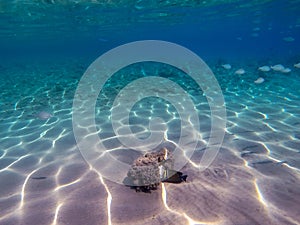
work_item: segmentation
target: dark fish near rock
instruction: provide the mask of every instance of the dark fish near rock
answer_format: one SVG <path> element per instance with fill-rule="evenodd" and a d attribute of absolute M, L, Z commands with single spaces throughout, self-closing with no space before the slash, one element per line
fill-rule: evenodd
<path fill-rule="evenodd" d="M 189 175 L 183 175 L 183 173 L 179 171 L 171 170 L 167 170 L 166 178 L 162 180 L 162 182 L 173 183 L 180 183 L 184 181 L 185 183 L 186 181 L 186 180 L 188 176 Z"/>

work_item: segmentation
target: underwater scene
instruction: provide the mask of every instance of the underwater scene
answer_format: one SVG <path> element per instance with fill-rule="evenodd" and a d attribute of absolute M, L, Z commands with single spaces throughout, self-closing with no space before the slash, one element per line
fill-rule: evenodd
<path fill-rule="evenodd" d="M 166 0 L 0 0 L 0 225 L 208 225 L 300 225 L 300 11 L 300 0 Z"/>

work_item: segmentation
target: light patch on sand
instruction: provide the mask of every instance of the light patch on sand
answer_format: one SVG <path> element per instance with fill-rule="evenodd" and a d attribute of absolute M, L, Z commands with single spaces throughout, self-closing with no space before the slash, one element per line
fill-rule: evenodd
<path fill-rule="evenodd" d="M 259 201 L 264 207 L 268 207 L 267 203 L 264 198 L 261 192 L 257 183 L 257 181 L 255 178 L 254 183 L 255 188 L 257 195 L 257 197 Z"/>
<path fill-rule="evenodd" d="M 76 183 L 80 181 L 82 179 L 79 178 L 74 181 L 63 185 L 61 185 L 57 186 L 54 191 L 57 191 L 65 187 L 67 187 Z"/>
<path fill-rule="evenodd" d="M 79 178 L 69 183 L 63 184 L 64 185 L 59 185 L 57 179 L 59 176 L 61 172 L 63 167 L 59 167 L 59 168 L 56 174 L 55 174 L 57 186 L 54 190 L 55 191 L 57 191 L 63 188 L 74 184 L 79 182 L 81 179 Z"/>
<path fill-rule="evenodd" d="M 219 221 L 215 223 L 210 222 L 198 221 L 194 220 L 191 218 L 185 213 L 180 213 L 174 210 L 173 210 L 168 206 L 167 201 L 167 193 L 164 182 L 163 184 L 162 182 L 162 198 L 164 206 L 168 211 L 172 213 L 183 217 L 187 219 L 188 223 L 188 225 L 207 225 L 212 224 L 210 225 L 216 224 L 221 225 L 220 221 Z"/>
<path fill-rule="evenodd" d="M 53 139 L 52 144 L 53 149 L 55 146 L 56 141 L 57 141 L 63 137 L 64 135 L 63 134 L 65 133 L 66 129 L 64 128 L 60 134 L 59 134 L 57 138 Z"/>
<path fill-rule="evenodd" d="M 289 165 L 290 164 L 284 163 L 283 164 L 285 165 L 291 169 L 292 169 L 300 173 L 300 169 L 297 168 Z"/>
<path fill-rule="evenodd" d="M 185 157 L 190 164 L 194 167 L 200 169 L 200 165 L 199 165 L 191 160 L 189 157 L 187 157 L 184 150 L 180 148 L 180 147 L 177 143 L 172 140 L 168 139 L 167 134 L 165 131 L 164 136 L 164 141 L 165 141 L 169 142 L 175 145 L 176 147 L 177 148 L 182 150 L 183 152 L 184 157 Z M 207 141 L 203 140 L 202 141 L 207 145 Z M 201 137 L 200 133 L 199 136 L 200 137 Z"/>
<path fill-rule="evenodd" d="M 261 115 L 262 115 L 264 119 L 268 119 L 268 115 L 264 113 L 260 112 L 256 112 Z M 267 123 L 266 124 L 267 126 Z M 273 129 L 273 128 L 272 127 L 272 129 Z"/>
<path fill-rule="evenodd" d="M 111 218 L 111 208 L 112 196 L 110 192 L 108 187 L 104 181 L 103 177 L 102 176 L 98 171 L 93 169 L 98 175 L 101 182 L 105 188 L 107 193 L 107 212 L 108 220 L 107 224 L 110 225 L 112 225 Z"/>
<path fill-rule="evenodd" d="M 196 168 L 200 169 L 200 165 L 199 165 L 191 160 L 190 158 L 189 160 L 188 160 L 191 165 Z"/>
<path fill-rule="evenodd" d="M 263 122 L 264 126 L 265 125 L 273 131 L 275 132 L 278 131 L 269 124 L 270 123 Z M 265 119 L 269 119 L 268 118 L 267 114 Z M 260 135 L 260 133 L 257 134 Z"/>
<path fill-rule="evenodd" d="M 249 166 L 249 162 L 243 158 L 241 159 L 244 161 L 244 165 L 245 167 L 250 169 L 252 167 Z"/>
<path fill-rule="evenodd" d="M 286 161 L 279 160 L 270 156 L 271 152 L 267 145 L 266 145 L 263 143 L 261 143 L 265 148 L 268 152 L 267 157 L 271 160 L 276 161 L 274 162 L 279 163 L 286 166 L 291 169 L 295 171 L 300 172 L 300 169 L 297 168 L 289 165 Z"/>
<path fill-rule="evenodd" d="M 4 153 L 0 156 L 0 159 L 5 158 L 6 155 L 7 157 L 7 153 L 11 150 L 15 149 L 16 147 L 21 146 L 24 144 L 22 140 L 20 140 L 19 143 L 16 144 L 4 149 L 3 150 Z M 5 139 L 9 138 L 7 137 L 3 137 L 5 138 L 1 138 L 1 141 L 5 141 Z M 0 170 L 1 172 L 2 170 L 2 169 Z"/>
<path fill-rule="evenodd" d="M 22 159 L 27 157 L 31 155 L 25 155 L 23 156 L 22 156 L 15 161 L 10 164 L 6 167 L 0 170 L 0 172 L 2 172 L 6 170 L 7 170 L 16 163 L 22 160 Z"/>
<path fill-rule="evenodd" d="M 188 225 L 221 225 L 224 223 L 220 222 L 213 223 L 209 222 L 198 221 L 191 219 L 188 215 L 187 217 L 186 213 L 183 213 L 183 215 L 188 221 Z"/>
<path fill-rule="evenodd" d="M 260 202 L 270 214 L 277 214 L 281 215 L 285 212 L 279 208 L 278 208 L 272 204 L 268 203 L 267 202 L 263 196 L 261 191 L 260 191 L 259 187 L 257 183 L 257 179 L 255 179 L 254 182 L 255 187 L 257 194 L 258 199 Z M 293 224 L 297 224 L 299 225 L 299 223 L 292 218 L 288 217 L 290 216 L 285 215 L 285 219 L 289 221 L 289 222 Z"/>
<path fill-rule="evenodd" d="M 34 170 L 29 174 L 28 174 L 22 186 L 21 193 L 21 197 L 19 209 L 22 209 L 24 204 L 25 194 L 25 189 L 28 181 L 32 174 L 33 174 L 40 169 L 38 168 Z"/>
<path fill-rule="evenodd" d="M 166 184 L 162 183 L 162 198 L 165 208 L 169 211 L 174 214 L 181 215 L 181 214 L 176 211 L 173 210 L 169 208 L 168 204 L 167 203 L 167 195 L 165 185 Z"/>
<path fill-rule="evenodd" d="M 60 209 L 63 204 L 64 203 L 60 203 L 56 208 L 54 218 L 52 224 L 53 225 L 59 224 L 57 222 L 58 214 Z"/>

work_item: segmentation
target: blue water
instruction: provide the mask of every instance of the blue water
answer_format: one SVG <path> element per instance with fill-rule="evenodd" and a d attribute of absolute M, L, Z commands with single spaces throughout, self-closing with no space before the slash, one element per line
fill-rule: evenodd
<path fill-rule="evenodd" d="M 103 6 L 95 4 L 61 4 L 55 4 L 16 3 L 15 5 L 4 2 L 1 17 L 2 30 L 1 41 L 1 48 L 5 55 L 25 55 L 32 54 L 36 56 L 42 54 L 67 55 L 92 55 L 96 57 L 105 51 L 122 44 L 133 41 L 148 39 L 155 39 L 169 41 L 184 45 L 204 57 L 236 57 L 236 52 L 240 56 L 257 58 L 266 57 L 296 57 L 300 48 L 298 43 L 299 31 L 299 19 L 298 15 L 299 3 L 295 1 L 259 1 L 251 3 L 244 1 L 234 1 L 230 3 L 217 3 L 210 6 L 195 6 L 191 3 L 184 7 L 179 5 L 167 6 L 151 3 L 146 4 L 145 9 L 137 9 L 131 5 L 135 3 L 126 4 L 121 2 L 116 6 L 108 4 Z M 282 40 L 286 37 L 293 37 L 296 41 L 288 42 Z"/>
<path fill-rule="evenodd" d="M 0 217 L 0 225 L 55 224 L 102 224 L 224 224 L 228 225 L 277 224 L 300 224 L 300 190 L 300 81 L 300 1 L 240 1 L 236 0 L 222 1 L 96 1 L 67 1 L 61 0 L 19 1 L 0 1 Z M 152 62 L 136 63 L 120 70 L 108 79 L 101 91 L 97 92 L 96 83 L 91 83 L 86 90 L 89 98 L 95 97 L 95 130 L 86 122 L 90 117 L 83 117 L 79 127 L 82 137 L 78 139 L 74 119 L 74 99 L 79 98 L 83 102 L 79 111 L 85 112 L 90 105 L 81 95 L 76 95 L 80 80 L 94 61 L 105 52 L 127 43 L 145 40 L 160 40 L 178 44 L 197 54 L 211 70 L 219 86 L 220 100 L 213 95 L 214 87 L 210 86 L 204 91 L 186 72 L 194 65 L 187 61 L 183 69 Z M 153 96 L 135 102 L 129 110 L 128 123 L 134 135 L 144 141 L 152 135 L 151 128 L 164 142 L 150 150 L 157 151 L 164 145 L 173 155 L 181 137 L 185 145 L 175 162 L 186 160 L 186 165 L 177 169 L 188 175 L 187 181 L 180 184 L 160 184 L 158 188 L 150 193 L 137 192 L 117 182 L 113 158 L 130 165 L 148 149 L 145 141 L 129 145 L 121 141 L 121 137 L 130 138 L 125 131 L 126 118 L 114 117 L 115 100 L 126 86 L 141 78 L 159 78 L 166 79 L 161 83 L 157 80 L 145 83 L 133 89 L 129 99 L 121 104 L 127 104 L 153 85 Z M 205 151 L 220 144 L 218 154 L 208 168 L 201 170 L 200 161 Z M 94 164 L 83 154 L 79 139 L 83 142 L 95 134 L 100 140 L 88 144 Z M 214 139 L 214 112 L 225 108 L 226 114 L 216 118 L 216 127 L 224 133 L 223 141 Z M 161 126 L 148 127 L 155 117 L 161 117 L 166 131 L 159 134 Z M 186 125 L 196 123 L 193 116 L 194 109 L 201 125 L 194 134 Z M 167 80 L 180 85 L 186 92 L 180 94 Z M 188 97 L 192 100 L 193 108 L 186 107 Z M 176 102 L 167 99 L 162 96 L 175 96 Z M 279 64 L 288 70 L 284 71 L 275 69 Z M 271 71 L 261 71 L 261 66 L 268 66 Z M 208 80 L 203 79 L 203 84 L 213 79 L 206 74 Z M 194 144 L 193 155 L 187 149 Z M 103 152 L 112 156 L 103 160 Z M 238 69 L 244 69 L 244 74 L 237 74 Z M 231 69 L 223 68 L 225 64 L 231 64 Z M 118 133 L 114 128 L 112 122 L 116 122 Z M 209 103 L 214 103 L 217 109 L 213 109 Z M 211 137 L 213 141 L 211 146 L 207 145 Z M 117 116 L 127 110 L 115 112 Z M 99 69 L 105 71 L 107 64 Z"/>

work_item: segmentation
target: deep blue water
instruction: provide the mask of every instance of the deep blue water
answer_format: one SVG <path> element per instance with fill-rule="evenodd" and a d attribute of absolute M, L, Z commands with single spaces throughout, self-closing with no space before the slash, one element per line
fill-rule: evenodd
<path fill-rule="evenodd" d="M 2 2 L 3 7 L 0 20 L 2 26 L 0 38 L 1 55 L 5 57 L 23 57 L 49 55 L 91 56 L 96 57 L 105 51 L 124 43 L 140 40 L 154 39 L 174 42 L 182 45 L 194 51 L 204 58 L 228 57 L 233 58 L 248 57 L 260 59 L 265 58 L 289 58 L 298 56 L 300 48 L 299 41 L 300 34 L 299 15 L 300 2 L 296 1 L 281 1 L 235 1 L 227 3 L 216 3 L 209 6 L 197 5 L 194 1 L 190 5 L 186 3 L 160 7 L 152 2 L 143 2 L 142 9 L 137 9 L 132 2 L 121 2 L 115 6 L 86 3 L 70 4 L 57 3 L 51 4 L 44 3 L 36 4 L 32 2 L 25 3 L 21 1 L 14 3 Z M 288 37 L 292 37 L 294 41 L 283 41 Z"/>

